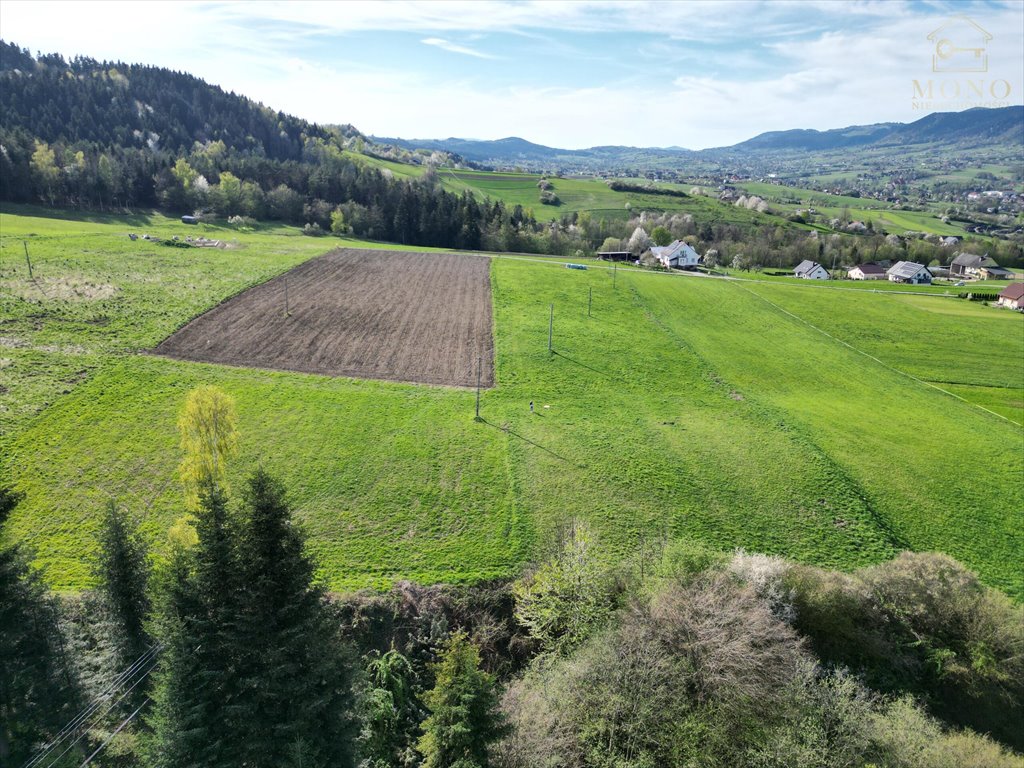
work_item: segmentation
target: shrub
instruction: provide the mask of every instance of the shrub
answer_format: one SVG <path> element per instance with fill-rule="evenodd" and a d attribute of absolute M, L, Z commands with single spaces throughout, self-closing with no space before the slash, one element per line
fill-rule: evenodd
<path fill-rule="evenodd" d="M 540 193 L 539 199 L 542 204 L 557 206 L 562 203 L 556 194 L 550 191 L 544 191 Z"/>
<path fill-rule="evenodd" d="M 323 236 L 325 233 L 318 223 L 314 222 L 305 224 L 302 231 L 304 235 L 311 236 Z"/>
<path fill-rule="evenodd" d="M 523 680 L 509 687 L 503 705 L 516 729 L 499 750 L 503 766 L 565 765 L 584 766 L 737 765 L 762 731 L 787 711 L 790 683 L 807 669 L 808 659 L 795 632 L 772 615 L 752 591 L 724 573 L 706 575 L 688 586 L 668 581 L 650 600 L 637 603 L 623 617 L 620 625 L 592 638 L 570 659 L 560 659 L 536 666 Z"/>
<path fill-rule="evenodd" d="M 258 223 L 254 218 L 238 215 L 228 217 L 227 223 L 231 226 L 241 229 L 252 229 L 256 227 Z"/>
<path fill-rule="evenodd" d="M 913 693 L 922 696 L 930 711 L 951 723 L 983 730 L 1020 749 L 1024 744 L 1024 735 L 1018 725 L 1024 715 L 1024 609 L 1015 605 L 1003 594 L 982 585 L 977 576 L 948 556 L 931 553 L 903 553 L 896 559 L 847 576 L 795 565 L 784 579 L 792 594 L 796 628 L 810 639 L 816 652 L 826 661 L 847 665 L 863 673 L 869 684 L 884 692 Z"/>
<path fill-rule="evenodd" d="M 517 582 L 513 587 L 516 603 L 515 614 L 518 621 L 540 645 L 543 651 L 566 652 L 576 647 L 608 619 L 614 606 L 613 584 L 608 573 L 595 556 L 592 534 L 585 525 L 574 524 L 559 553 L 527 577 Z"/>

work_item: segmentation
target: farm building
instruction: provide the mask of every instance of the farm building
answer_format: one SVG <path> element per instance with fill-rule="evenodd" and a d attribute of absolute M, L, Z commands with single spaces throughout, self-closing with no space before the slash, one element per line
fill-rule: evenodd
<path fill-rule="evenodd" d="M 889 281 L 897 283 L 916 284 L 930 284 L 932 281 L 932 275 L 928 269 L 923 265 L 914 262 L 904 261 L 899 261 L 888 270 L 887 275 Z"/>
<path fill-rule="evenodd" d="M 986 280 L 998 280 L 1011 279 L 1015 276 L 1013 272 L 1001 267 L 996 266 L 992 267 L 982 267 L 980 270 L 981 279 Z"/>
<path fill-rule="evenodd" d="M 630 251 L 600 251 L 596 254 L 598 259 L 616 261 L 628 261 L 634 258 Z"/>
<path fill-rule="evenodd" d="M 966 277 L 986 279 L 982 274 L 982 270 L 1000 269 L 998 264 L 991 257 L 961 252 L 956 255 L 950 265 L 950 272 L 952 277 Z"/>
<path fill-rule="evenodd" d="M 650 249 L 652 254 L 665 268 L 680 268 L 684 269 L 696 267 L 700 260 L 699 254 L 688 244 L 681 240 L 677 240 L 667 246 L 655 246 Z"/>
<path fill-rule="evenodd" d="M 998 305 L 1018 310 L 1024 310 L 1024 283 L 1012 283 L 1005 288 L 998 296 Z"/>
<path fill-rule="evenodd" d="M 886 278 L 886 270 L 877 264 L 871 263 L 856 266 L 848 271 L 848 278 L 855 280 L 882 280 Z"/>
<path fill-rule="evenodd" d="M 794 273 L 796 277 L 804 279 L 827 280 L 831 278 L 828 272 L 821 264 L 808 260 L 804 260 L 795 268 Z"/>

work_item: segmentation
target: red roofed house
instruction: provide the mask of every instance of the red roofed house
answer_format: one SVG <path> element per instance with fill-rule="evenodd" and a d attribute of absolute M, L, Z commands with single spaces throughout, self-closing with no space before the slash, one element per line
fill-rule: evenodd
<path fill-rule="evenodd" d="M 1007 307 L 1018 310 L 1024 310 L 1024 283 L 1012 283 L 1005 288 L 998 296 L 998 305 Z"/>

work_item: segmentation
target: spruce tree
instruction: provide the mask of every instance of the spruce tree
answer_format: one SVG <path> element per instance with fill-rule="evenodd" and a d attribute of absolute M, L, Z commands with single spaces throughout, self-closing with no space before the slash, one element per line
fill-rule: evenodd
<path fill-rule="evenodd" d="M 147 746 L 148 763 L 158 768 L 182 768 L 201 765 L 205 756 L 209 755 L 212 738 L 208 728 L 209 698 L 203 694 L 202 647 L 196 624 L 202 609 L 193 578 L 194 558 L 192 553 L 180 548 L 173 552 L 168 563 L 157 572 L 157 624 L 160 637 L 160 662 L 154 677 L 153 704 L 148 722 L 154 734 Z"/>
<path fill-rule="evenodd" d="M 152 643 L 144 627 L 150 608 L 146 590 L 148 577 L 145 546 L 124 511 L 112 499 L 107 505 L 101 537 L 101 549 L 97 572 L 100 582 L 100 592 L 114 625 L 115 641 L 120 663 L 119 668 L 124 668 L 140 657 Z"/>
<path fill-rule="evenodd" d="M 27 762 L 39 748 L 50 741 L 82 708 L 83 703 L 78 681 L 69 658 L 65 653 L 59 626 L 59 605 L 47 592 L 38 575 L 30 569 L 26 555 L 17 548 L 2 548 L 0 552 L 0 765 L 20 766 Z M 82 758 L 81 743 L 67 752 L 64 759 L 78 765 Z M 71 741 L 67 741 L 50 759 L 55 759 Z"/>
<path fill-rule="evenodd" d="M 155 706 L 150 721 L 154 734 L 150 750 L 154 764 L 163 768 L 213 768 L 239 765 L 236 752 L 239 747 L 237 734 L 231 727 L 230 711 L 237 701 L 238 633 L 239 597 L 231 528 L 224 495 L 211 483 L 200 491 L 200 506 L 194 518 L 199 541 L 191 550 L 177 549 L 161 578 L 157 621 L 163 646 L 154 696 Z"/>
<path fill-rule="evenodd" d="M 488 768 L 488 746 L 504 734 L 506 728 L 498 707 L 497 693 L 493 677 L 480 669 L 479 649 L 461 631 L 450 636 L 439 661 L 435 666 L 435 687 L 425 695 L 425 702 L 431 714 L 423 724 L 424 734 L 416 746 L 425 758 L 421 768 Z"/>
<path fill-rule="evenodd" d="M 248 481 L 239 528 L 237 551 L 242 607 L 237 630 L 241 654 L 238 706 L 231 713 L 232 726 L 239 732 L 239 763 L 254 766 L 285 765 L 301 753 L 306 765 L 344 766 L 352 764 L 353 728 L 348 666 L 326 608 L 323 590 L 314 584 L 314 565 L 304 553 L 302 535 L 293 527 L 282 485 L 260 469 Z"/>

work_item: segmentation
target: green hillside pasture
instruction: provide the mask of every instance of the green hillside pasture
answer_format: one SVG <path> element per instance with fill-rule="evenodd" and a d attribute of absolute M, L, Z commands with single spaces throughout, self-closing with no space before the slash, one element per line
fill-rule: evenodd
<path fill-rule="evenodd" d="M 494 173 L 473 171 L 441 170 L 441 180 L 447 189 L 457 192 L 469 191 L 481 198 L 501 199 L 508 206 L 520 205 L 529 210 L 539 219 L 556 219 L 575 212 L 588 212 L 596 218 L 624 220 L 638 211 L 690 213 L 701 223 L 735 224 L 748 227 L 757 223 L 794 227 L 793 223 L 774 215 L 758 213 L 707 197 L 697 196 L 682 198 L 669 195 L 614 191 L 601 179 L 570 177 L 547 177 L 562 204 L 555 206 L 540 204 L 537 183 L 543 176 L 532 174 Z"/>
<path fill-rule="evenodd" d="M 422 176 L 425 170 L 425 166 L 398 162 L 361 154 L 347 150 L 342 153 L 351 160 L 388 171 L 395 177 L 409 179 L 414 179 Z"/>
<path fill-rule="evenodd" d="M 772 420 L 710 377 L 701 360 L 678 346 L 621 282 L 614 293 L 607 271 L 571 272 L 557 265 L 500 259 L 493 262 L 499 387 L 483 394 L 484 423 L 473 423 L 473 393 L 459 390 L 256 371 L 137 357 L 116 361 L 36 419 L 13 443 L 8 466 L 27 498 L 6 529 L 9 537 L 33 544 L 52 584 L 68 590 L 88 584 L 96 528 L 105 498 L 113 496 L 145 516 L 147 533 L 158 547 L 181 508 L 176 480 L 175 415 L 188 389 L 202 382 L 220 385 L 239 401 L 242 452 L 233 482 L 257 461 L 285 480 L 325 577 L 334 590 L 383 585 L 398 578 L 456 582 L 511 574 L 573 518 L 591 521 L 610 552 L 622 558 L 649 551 L 658 536 L 689 536 L 725 548 L 737 546 L 791 555 L 805 561 L 851 567 L 886 558 L 896 550 L 886 531 L 879 529 L 855 487 L 802 435 L 778 430 Z M 555 356 L 546 350 L 547 308 L 557 304 Z M 594 316 L 586 318 L 586 295 L 595 288 Z M 833 479 L 822 489 L 822 473 Z"/>
<path fill-rule="evenodd" d="M 186 225 L 158 214 L 125 217 L 64 214 L 27 207 L 7 207 L 0 215 L 0 398 L 0 443 L 41 409 L 88 377 L 106 358 L 152 347 L 187 321 L 226 298 L 336 246 L 357 241 L 305 237 L 294 227 L 268 227 L 245 233 L 214 224 Z M 164 238 L 200 235 L 229 242 L 230 248 L 176 248 L 128 238 L 129 231 Z M 27 242 L 35 276 L 31 281 L 23 252 Z"/>
<path fill-rule="evenodd" d="M 774 284 L 757 283 L 747 285 L 760 295 L 832 335 L 900 370 L 954 392 L 968 400 L 992 409 L 1020 425 L 1024 423 L 1024 315 L 973 302 L 927 296 L 863 294 L 841 291 L 815 291 Z"/>
<path fill-rule="evenodd" d="M 811 206 L 817 208 L 821 206 L 862 208 L 868 205 L 888 208 L 889 204 L 883 201 L 878 201 L 868 198 L 835 195 L 810 189 L 760 182 L 743 182 L 735 186 L 749 194 L 757 195 L 771 202 L 783 204 L 792 209 Z"/>
<path fill-rule="evenodd" d="M 902 234 L 909 231 L 932 233 L 944 236 L 952 235 L 959 237 L 973 236 L 958 222 L 943 223 L 938 215 L 927 211 L 886 210 L 850 207 L 847 212 L 853 219 L 865 222 L 872 221 L 875 230 L 895 234 Z M 822 214 L 829 217 L 839 218 L 844 209 L 826 206 L 816 209 Z"/>
<path fill-rule="evenodd" d="M 831 462 L 803 435 L 779 429 L 759 405 L 743 399 L 714 377 L 700 357 L 674 339 L 629 288 L 638 273 L 619 273 L 614 292 L 609 271 L 572 272 L 501 260 L 494 262 L 499 387 L 485 400 L 487 420 L 509 429 L 515 494 L 522 508 L 535 521 L 540 541 L 550 541 L 550 533 L 572 517 L 589 520 L 608 546 L 623 556 L 635 555 L 659 535 L 693 537 L 723 548 L 739 546 L 788 554 L 804 561 L 851 565 L 886 557 L 895 547 L 886 532 L 878 528 L 857 487 L 839 475 L 823 490 L 818 479 L 835 474 Z M 548 308 L 554 303 L 554 355 L 546 351 Z M 588 289 L 594 288 L 594 316 L 587 317 Z M 666 276 L 650 276 L 667 284 L 678 282 Z M 526 403 L 535 401 L 537 413 L 530 414 Z"/>
<path fill-rule="evenodd" d="M 848 212 L 852 219 L 866 222 L 871 220 L 876 230 L 897 234 L 913 231 L 932 233 L 939 235 L 972 236 L 959 222 L 942 222 L 940 216 L 933 211 L 917 211 L 895 210 L 887 202 L 870 198 L 834 195 L 803 188 L 759 182 L 747 182 L 736 185 L 747 193 L 762 197 L 775 207 L 787 211 L 811 207 L 826 217 L 837 218 Z"/>
<path fill-rule="evenodd" d="M 473 391 L 231 368 L 133 356 L 110 357 L 96 374 L 24 427 L 10 442 L 3 468 L 27 497 L 4 529 L 4 539 L 30 542 L 50 582 L 64 590 L 87 586 L 102 504 L 113 495 L 145 519 L 145 531 L 158 548 L 180 510 L 175 417 L 187 390 L 198 383 L 217 383 L 239 401 L 241 455 L 234 465 L 233 485 L 258 461 L 286 482 L 327 584 L 338 590 L 384 585 L 396 579 L 459 582 L 515 573 L 523 563 L 543 553 L 570 519 L 589 520 L 608 551 L 621 558 L 649 555 L 656 539 L 683 535 L 723 549 L 740 546 L 831 567 L 850 568 L 885 559 L 904 546 L 950 552 L 1017 597 L 1023 592 L 1019 567 L 1020 429 L 878 365 L 772 307 L 742 283 L 619 270 L 614 290 L 609 270 L 573 271 L 551 262 L 497 258 L 492 262 L 498 386 L 482 394 L 482 422 L 473 422 Z M 547 351 L 548 311 L 554 303 L 554 355 Z M 593 316 L 586 316 L 590 288 L 593 292 Z M 947 468 L 971 466 L 963 477 Z"/>
<path fill-rule="evenodd" d="M 701 356 L 724 382 L 778 416 L 778 427 L 801 433 L 833 461 L 837 473 L 862 490 L 864 502 L 902 547 L 944 551 L 976 568 L 989 581 L 1020 597 L 1024 581 L 1019 565 L 1024 555 L 1022 536 L 1024 433 L 1019 427 L 880 365 L 818 332 L 758 295 L 769 296 L 768 289 L 727 281 L 664 280 L 652 276 L 632 278 L 653 313 L 685 343 Z M 852 293 L 833 310 L 838 315 L 870 309 L 869 302 L 890 301 L 900 314 L 899 297 Z M 948 367 L 954 371 L 960 362 L 950 354 Z M 888 323 L 877 331 L 881 338 L 890 333 Z M 829 478 L 822 476 L 821 489 L 829 488 Z"/>
<path fill-rule="evenodd" d="M 400 577 L 425 582 L 457 582 L 506 575 L 526 557 L 522 528 L 508 497 L 504 435 L 472 422 L 474 395 L 468 391 L 212 366 L 138 356 L 115 362 L 42 414 L 10 447 L 8 465 L 26 496 L 5 530 L 5 536 L 33 547 L 50 583 L 57 589 L 79 589 L 92 583 L 91 568 L 103 504 L 113 497 L 143 519 L 143 530 L 158 552 L 165 546 L 167 529 L 184 510 L 175 468 L 180 459 L 175 418 L 188 390 L 200 384 L 215 384 L 237 399 L 241 452 L 233 464 L 232 487 L 240 488 L 247 473 L 261 463 L 285 482 L 299 519 L 310 536 L 309 546 L 329 584 L 336 589 L 386 585 Z"/>

